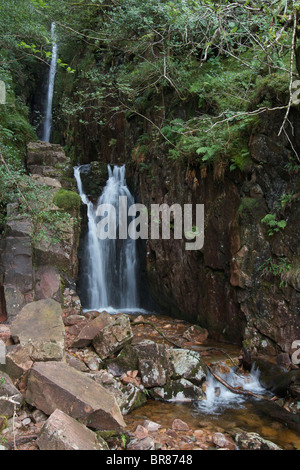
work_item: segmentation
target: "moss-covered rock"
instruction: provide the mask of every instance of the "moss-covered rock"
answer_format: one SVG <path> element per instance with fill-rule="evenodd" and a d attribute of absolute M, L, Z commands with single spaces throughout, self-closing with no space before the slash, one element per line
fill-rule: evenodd
<path fill-rule="evenodd" d="M 53 198 L 53 203 L 58 207 L 63 210 L 67 212 L 72 212 L 76 211 L 80 208 L 81 200 L 80 196 L 75 192 L 70 190 L 60 189 L 60 190 L 56 192 Z"/>

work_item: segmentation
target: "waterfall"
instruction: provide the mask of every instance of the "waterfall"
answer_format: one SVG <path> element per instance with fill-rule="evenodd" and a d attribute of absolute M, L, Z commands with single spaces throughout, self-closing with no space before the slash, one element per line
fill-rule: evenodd
<path fill-rule="evenodd" d="M 97 235 L 97 224 L 100 218 L 96 214 L 99 204 L 111 204 L 119 214 L 119 196 L 126 196 L 128 207 L 134 204 L 134 199 L 127 186 L 125 178 L 125 165 L 120 167 L 108 165 L 108 179 L 105 187 L 95 206 L 88 198 L 84 192 L 80 172 L 80 166 L 74 168 L 74 174 L 77 184 L 79 194 L 83 203 L 87 206 L 88 228 L 87 239 L 84 249 L 84 260 L 86 264 L 87 277 L 85 289 L 87 294 L 88 303 L 85 310 L 130 311 L 140 311 L 137 290 L 137 263 L 136 242 L 130 238 L 123 239 L 117 238 L 100 240 Z M 117 230 L 122 223 L 117 219 Z"/>
<path fill-rule="evenodd" d="M 52 46 L 52 56 L 50 66 L 48 84 L 48 88 L 46 106 L 45 119 L 43 125 L 43 133 L 42 140 L 46 142 L 50 141 L 51 130 L 52 126 L 52 105 L 54 89 L 54 83 L 56 72 L 57 63 L 58 47 L 56 40 L 55 23 L 51 23 L 51 37 L 53 45 Z"/>

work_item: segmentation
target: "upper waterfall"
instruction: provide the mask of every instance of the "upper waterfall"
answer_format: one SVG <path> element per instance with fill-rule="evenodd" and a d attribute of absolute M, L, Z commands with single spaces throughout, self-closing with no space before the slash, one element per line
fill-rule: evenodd
<path fill-rule="evenodd" d="M 58 48 L 56 36 L 56 28 L 55 23 L 51 23 L 51 28 L 52 50 L 52 54 L 49 72 L 48 86 L 46 106 L 45 117 L 43 125 L 43 131 L 42 140 L 46 142 L 50 141 L 52 126 L 52 107 L 54 88 L 54 83 L 56 72 L 57 64 Z"/>

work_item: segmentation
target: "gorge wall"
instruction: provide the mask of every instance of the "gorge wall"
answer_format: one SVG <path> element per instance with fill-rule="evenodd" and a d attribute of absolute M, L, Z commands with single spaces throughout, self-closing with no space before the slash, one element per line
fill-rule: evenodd
<path fill-rule="evenodd" d="M 277 134 L 283 119 L 282 111 L 265 113 L 252 133 L 248 142 L 251 158 L 251 162 L 246 171 L 231 170 L 226 165 L 186 166 L 182 162 L 170 160 L 165 144 L 153 148 L 151 143 L 141 146 L 137 143 L 139 134 L 151 136 L 151 123 L 136 116 L 128 119 L 122 113 L 110 120 L 107 138 L 103 140 L 106 131 L 105 127 L 93 134 L 91 147 L 89 148 L 89 132 L 85 132 L 82 142 L 83 154 L 77 152 L 82 164 L 93 160 L 92 167 L 102 174 L 106 172 L 104 163 L 127 163 L 127 182 L 135 194 L 136 201 L 144 204 L 149 208 L 151 203 L 205 204 L 205 238 L 203 250 L 197 251 L 185 251 L 184 240 L 149 240 L 143 253 L 148 287 L 160 310 L 164 312 L 196 323 L 208 329 L 211 338 L 241 344 L 251 353 L 277 354 L 281 352 L 291 353 L 292 343 L 299 338 L 300 324 L 299 246 L 297 241 L 299 230 L 299 188 L 300 178 L 291 145 L 296 149 L 300 146 L 299 113 L 294 109 L 292 116 L 291 131 L 288 136 Z M 274 231 L 262 219 L 268 214 L 275 220 Z M 287 224 L 282 228 L 276 228 L 281 219 Z M 97 155 L 92 151 L 97 140 Z M 80 147 L 80 132 L 76 141 Z M 109 145 L 110 139 L 114 139 L 114 146 Z"/>

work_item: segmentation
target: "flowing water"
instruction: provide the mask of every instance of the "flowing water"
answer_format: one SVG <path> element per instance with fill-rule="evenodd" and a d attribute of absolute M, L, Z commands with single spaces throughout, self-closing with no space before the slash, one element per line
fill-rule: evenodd
<path fill-rule="evenodd" d="M 110 204 L 115 208 L 116 218 L 116 232 L 122 229 L 122 220 L 118 217 L 119 211 L 120 197 L 126 197 L 128 206 L 134 204 L 134 199 L 127 186 L 125 176 L 125 166 L 108 166 L 108 179 L 105 187 L 95 206 L 88 198 L 83 189 L 80 172 L 80 166 L 74 168 L 74 175 L 77 182 L 78 191 L 82 201 L 87 206 L 88 228 L 87 239 L 83 257 L 85 261 L 87 274 L 86 285 L 88 303 L 84 306 L 86 310 L 105 310 L 111 313 L 120 311 L 125 312 L 141 311 L 137 285 L 137 264 L 136 241 L 128 237 L 123 239 L 118 238 L 112 239 L 99 239 L 97 232 L 97 227 L 102 217 L 97 216 L 97 211 L 100 205 Z"/>
<path fill-rule="evenodd" d="M 43 131 L 42 140 L 46 142 L 50 141 L 51 132 L 52 128 L 52 106 L 54 90 L 54 84 L 56 72 L 57 64 L 58 49 L 58 45 L 56 40 L 55 23 L 51 23 L 51 37 L 53 45 L 52 46 L 52 54 L 49 72 L 47 97 L 46 106 L 45 117 L 43 125 Z"/>
<path fill-rule="evenodd" d="M 112 204 L 118 213 L 120 196 L 127 196 L 128 207 L 135 202 L 127 186 L 125 178 L 125 166 L 108 166 L 108 179 L 105 187 L 96 204 L 89 200 L 83 189 L 80 166 L 74 168 L 74 174 L 81 200 L 87 207 L 88 229 L 83 258 L 86 264 L 86 279 L 87 303 L 84 310 L 105 310 L 111 313 L 123 312 L 132 313 L 136 312 L 149 313 L 140 308 L 137 279 L 138 274 L 136 242 L 129 238 L 99 240 L 96 229 L 100 219 L 96 212 L 100 204 Z M 191 429 L 202 429 L 221 430 L 234 434 L 239 430 L 259 433 L 263 438 L 268 439 L 285 449 L 300 449 L 300 439 L 296 432 L 287 428 L 284 424 L 269 417 L 259 400 L 232 393 L 212 376 L 208 374 L 206 382 L 205 396 L 203 400 L 188 404 L 177 402 L 168 403 L 148 399 L 146 404 L 130 413 L 126 418 L 126 423 L 131 432 L 136 429 L 137 424 L 142 424 L 145 419 L 152 420 L 169 429 L 173 420 L 178 417 L 187 423 Z M 269 396 L 259 382 L 260 374 L 258 369 L 253 368 L 249 374 L 241 376 L 234 369 L 219 376 L 232 386 L 241 388 L 263 396 Z M 151 318 L 174 342 L 182 341 L 183 333 L 187 328 L 186 322 L 159 315 Z M 153 337 L 157 333 L 143 325 L 143 330 L 136 337 L 161 341 L 161 336 Z M 217 345 L 185 343 L 181 346 L 201 351 L 207 347 Z M 219 345 L 227 353 L 238 356 L 239 352 L 231 345 Z M 219 353 L 210 353 L 209 359 L 211 363 L 220 362 Z M 117 228 L 123 223 L 117 217 Z"/>

